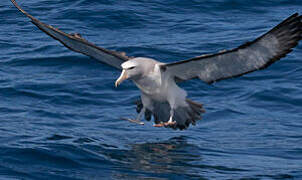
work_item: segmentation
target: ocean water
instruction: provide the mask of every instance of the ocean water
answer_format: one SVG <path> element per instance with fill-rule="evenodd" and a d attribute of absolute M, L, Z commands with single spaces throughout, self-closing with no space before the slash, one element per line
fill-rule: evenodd
<path fill-rule="evenodd" d="M 239 78 L 222 81 L 212 85 L 208 85 L 198 80 L 189 81 L 181 85 L 188 91 L 189 98 L 204 104 L 206 111 L 201 122 L 185 131 L 176 131 L 169 129 L 152 127 L 152 122 L 141 126 L 124 121 L 119 118 L 136 116 L 134 101 L 139 97 L 139 90 L 130 82 L 126 82 L 117 89 L 113 85 L 120 72 L 83 55 L 72 52 L 40 31 L 7 0 L 2 0 L 0 5 L 0 179 L 189 179 L 302 179 L 302 44 L 298 45 L 291 54 L 268 68 Z M 129 0 L 118 1 L 74 0 L 19 0 L 18 3 L 26 10 L 37 18 L 66 32 L 79 32 L 88 40 L 98 45 L 112 50 L 125 51 L 128 55 L 149 57 L 166 62 L 181 60 L 207 53 L 233 48 L 262 34 L 290 15 L 296 12 L 302 13 L 302 0 L 194 0 L 190 1 L 178 0 L 165 1 Z"/>

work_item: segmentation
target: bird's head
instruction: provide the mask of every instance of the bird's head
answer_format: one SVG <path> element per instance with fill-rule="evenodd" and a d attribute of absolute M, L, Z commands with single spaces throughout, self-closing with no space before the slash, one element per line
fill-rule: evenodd
<path fill-rule="evenodd" d="M 121 65 L 122 67 L 122 72 L 120 76 L 116 81 L 115 83 L 115 87 L 119 86 L 124 80 L 129 79 L 135 80 L 137 78 L 141 77 L 143 74 L 143 67 L 142 62 L 136 59 L 130 60 L 129 60 L 125 62 Z"/>

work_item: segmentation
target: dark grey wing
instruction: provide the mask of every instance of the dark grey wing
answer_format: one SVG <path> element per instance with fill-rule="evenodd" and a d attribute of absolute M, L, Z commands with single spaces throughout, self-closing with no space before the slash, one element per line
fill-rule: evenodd
<path fill-rule="evenodd" d="M 112 66 L 116 68 L 121 69 L 121 64 L 129 59 L 123 52 L 118 52 L 105 49 L 97 46 L 89 42 L 83 38 L 78 34 L 68 34 L 60 30 L 42 22 L 32 16 L 25 11 L 17 4 L 15 0 L 11 0 L 11 1 L 15 6 L 17 8 L 24 14 L 29 18 L 30 18 L 33 24 L 34 24 L 41 30 L 56 40 L 60 42 L 65 46 L 73 51 L 81 53 L 96 59 L 102 62 Z"/>
<path fill-rule="evenodd" d="M 237 48 L 231 50 L 220 52 L 216 54 L 212 54 L 201 56 L 186 60 L 162 65 L 162 70 L 171 76 L 175 78 L 177 82 L 187 80 L 194 78 L 198 78 L 210 84 L 211 83 L 224 79 L 240 76 L 244 74 L 268 67 L 269 65 L 286 56 L 298 43 L 301 39 L 302 29 L 301 15 L 300 17 L 297 12 L 265 34 L 251 42 L 242 45 Z"/>

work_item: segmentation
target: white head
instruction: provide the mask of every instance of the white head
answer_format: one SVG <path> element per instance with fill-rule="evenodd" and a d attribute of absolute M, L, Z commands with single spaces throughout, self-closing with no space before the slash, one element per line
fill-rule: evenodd
<path fill-rule="evenodd" d="M 116 87 L 120 84 L 125 80 L 128 79 L 135 80 L 142 77 L 153 69 L 156 62 L 152 59 L 146 58 L 135 58 L 130 60 L 129 60 L 121 64 L 123 70 L 119 78 L 116 80 L 115 85 Z"/>

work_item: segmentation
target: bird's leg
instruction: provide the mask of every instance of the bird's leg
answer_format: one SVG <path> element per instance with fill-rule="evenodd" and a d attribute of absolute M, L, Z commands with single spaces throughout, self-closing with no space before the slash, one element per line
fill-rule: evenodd
<path fill-rule="evenodd" d="M 176 124 L 176 121 L 173 121 L 174 112 L 174 108 L 171 107 L 170 113 L 170 117 L 168 122 L 164 123 L 165 126 L 171 126 Z"/>
<path fill-rule="evenodd" d="M 145 114 L 146 109 L 144 106 L 137 116 L 136 119 L 124 118 L 121 119 L 127 120 L 131 122 L 136 123 L 141 125 L 145 125 L 144 124 L 141 120 L 144 114 Z"/>
<path fill-rule="evenodd" d="M 173 121 L 174 111 L 174 110 L 172 107 L 170 111 L 170 116 L 169 121 L 164 123 L 165 122 L 162 122 L 158 124 L 152 125 L 155 127 L 163 127 L 174 126 L 176 123 L 176 121 Z"/>
<path fill-rule="evenodd" d="M 141 122 L 142 118 L 145 113 L 146 109 L 144 106 L 137 116 L 136 121 Z"/>

